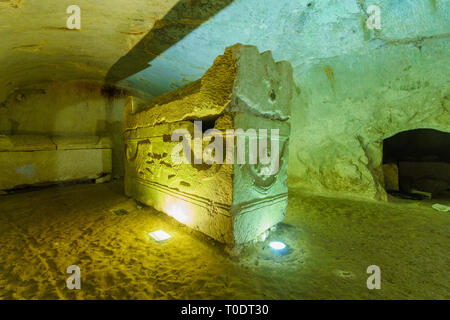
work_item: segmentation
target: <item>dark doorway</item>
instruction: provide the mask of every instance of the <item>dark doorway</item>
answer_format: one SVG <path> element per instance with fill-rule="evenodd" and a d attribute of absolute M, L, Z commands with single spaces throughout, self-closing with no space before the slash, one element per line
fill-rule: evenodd
<path fill-rule="evenodd" d="M 400 193 L 404 195 L 409 195 L 415 198 L 448 197 L 450 193 L 450 133 L 429 129 L 418 129 L 401 132 L 383 141 L 383 169 L 385 177 L 385 186 L 387 191 L 393 193 Z"/>

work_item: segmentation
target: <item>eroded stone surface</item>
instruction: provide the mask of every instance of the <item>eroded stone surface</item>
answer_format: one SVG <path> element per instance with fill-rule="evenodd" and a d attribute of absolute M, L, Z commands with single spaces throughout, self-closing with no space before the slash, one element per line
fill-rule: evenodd
<path fill-rule="evenodd" d="M 290 104 L 293 89 L 292 70 L 287 62 L 274 62 L 271 54 L 267 52 L 260 54 L 256 48 L 239 44 L 227 49 L 223 55 L 218 57 L 202 79 L 151 101 L 148 108 L 134 113 L 135 106 L 132 98 L 125 109 L 124 122 L 126 153 L 125 193 L 142 202 L 151 205 L 189 226 L 225 243 L 243 243 L 254 239 L 269 228 L 283 219 L 287 203 L 287 174 Z M 279 129 L 279 170 L 274 175 L 264 175 L 268 165 L 255 164 L 237 164 L 235 155 L 235 164 L 174 164 L 171 157 L 172 150 L 179 142 L 171 142 L 171 134 L 176 129 L 184 128 L 194 137 L 194 120 L 204 120 L 203 125 L 212 121 L 214 128 L 222 130 L 225 145 L 230 134 L 225 135 L 226 129 Z M 203 140 L 203 150 L 210 143 Z M 252 135 L 251 140 L 258 138 Z"/>
<path fill-rule="evenodd" d="M 0 190 L 5 190 L 37 185 L 51 184 L 51 183 L 103 178 L 108 175 L 110 176 L 112 170 L 111 145 L 110 139 L 106 137 L 57 137 L 35 136 L 8 136 L 2 135 L 0 139 Z M 106 182 L 110 179 L 102 179 Z"/>
<path fill-rule="evenodd" d="M 288 60 L 293 65 L 295 81 L 299 89 L 294 94 L 292 132 L 289 175 L 291 184 L 316 192 L 331 192 L 374 199 L 387 199 L 382 183 L 381 146 L 383 139 L 405 130 L 425 127 L 450 132 L 449 106 L 448 19 L 450 8 L 445 1 L 404 1 L 395 4 L 388 1 L 378 1 L 382 16 L 382 30 L 376 31 L 367 29 L 367 7 L 374 3 L 360 0 L 346 1 L 325 0 L 321 1 L 235 0 L 206 21 L 193 19 L 215 6 L 220 1 L 154 1 L 130 0 L 128 5 L 132 10 L 124 12 L 121 4 L 81 0 L 77 3 L 82 9 L 82 30 L 65 29 L 66 4 L 45 0 L 37 2 L 11 0 L 0 2 L 0 31 L 3 40 L 0 55 L 3 59 L 0 81 L 0 126 L 8 131 L 25 130 L 34 122 L 40 134 L 44 131 L 67 130 L 58 124 L 73 122 L 73 127 L 79 131 L 80 124 L 88 124 L 91 132 L 98 126 L 87 119 L 97 119 L 92 107 L 88 108 L 89 117 L 66 117 L 71 108 L 67 104 L 55 103 L 55 112 L 45 114 L 48 105 L 33 105 L 10 116 L 5 104 L 14 90 L 38 83 L 79 79 L 102 80 L 119 58 L 133 50 L 142 39 L 151 38 L 152 49 L 148 50 L 145 40 L 142 46 L 143 54 L 153 61 L 139 61 L 145 69 L 118 84 L 144 94 L 156 96 L 198 79 L 225 48 L 237 42 L 256 45 L 261 51 L 271 50 L 276 60 Z M 185 25 L 196 26 L 188 36 L 180 37 Z M 117 144 L 114 159 L 121 159 L 123 147 Z M 122 125 L 116 121 L 109 126 L 116 129 Z M 52 96 L 62 96 L 68 93 L 55 92 Z M 170 11 L 178 3 L 180 10 Z M 36 116 L 30 111 L 37 108 Z M 23 100 L 18 94 L 14 99 Z M 162 18 L 171 11 L 166 20 Z M 102 119 L 97 122 L 102 128 Z"/>
<path fill-rule="evenodd" d="M 388 164 L 384 164 L 383 166 L 384 182 L 385 189 L 388 191 L 399 191 L 399 177 L 398 166 L 395 164 L 392 163 Z"/>
<path fill-rule="evenodd" d="M 374 50 L 370 56 L 356 55 L 334 57 L 328 61 L 328 68 L 333 71 L 332 83 L 328 78 L 325 68 L 311 68 L 298 75 L 301 79 L 297 86 L 309 89 L 296 98 L 297 107 L 293 113 L 293 135 L 297 138 L 291 142 L 290 175 L 292 185 L 320 193 L 331 193 L 375 199 L 386 200 L 386 193 L 383 186 L 382 167 L 382 148 L 383 140 L 403 131 L 421 128 L 428 128 L 450 133 L 450 121 L 449 88 L 447 82 L 449 71 L 448 64 L 439 56 L 440 52 L 448 50 L 449 42 L 443 39 L 423 40 L 422 51 L 412 45 L 390 45 Z"/>
<path fill-rule="evenodd" d="M 97 147 L 110 147 L 112 151 L 113 165 L 113 174 L 115 178 L 124 175 L 123 163 L 124 153 L 122 130 L 122 122 L 123 106 L 128 95 L 123 90 L 113 87 L 109 87 L 100 82 L 85 80 L 52 83 L 42 83 L 36 84 L 31 87 L 18 89 L 11 93 L 6 100 L 0 103 L 0 150 L 5 150 L 6 144 L 14 143 L 17 150 L 26 150 L 24 143 L 30 144 L 31 150 L 46 149 L 55 149 L 55 144 L 59 144 L 58 149 L 83 148 L 98 144 Z M 104 140 L 97 137 L 108 137 L 110 141 L 107 146 Z M 24 142 L 19 141 L 24 137 Z M 8 138 L 2 138 L 2 134 Z"/>
<path fill-rule="evenodd" d="M 433 194 L 433 196 L 442 193 L 450 188 L 450 164 L 442 162 L 402 162 L 399 163 L 399 173 L 402 183 L 401 187 L 406 191 L 416 190 L 428 192 Z"/>

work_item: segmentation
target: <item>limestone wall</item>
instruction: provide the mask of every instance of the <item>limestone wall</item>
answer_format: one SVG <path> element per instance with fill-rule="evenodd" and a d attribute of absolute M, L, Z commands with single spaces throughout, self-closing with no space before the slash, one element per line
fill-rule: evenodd
<path fill-rule="evenodd" d="M 448 39 L 424 39 L 419 42 L 404 43 L 400 42 L 388 43 L 368 54 L 355 54 L 329 58 L 316 64 L 305 66 L 296 71 L 298 91 L 292 112 L 293 120 L 291 147 L 289 174 L 291 184 L 316 192 L 327 192 L 373 199 L 386 199 L 381 168 L 383 140 L 399 132 L 420 128 L 430 128 L 450 133 L 450 76 L 449 60 L 443 56 L 450 48 Z"/>
<path fill-rule="evenodd" d="M 374 199 L 385 199 L 380 168 L 381 140 L 398 132 L 416 128 L 430 128 L 450 132 L 449 108 L 450 84 L 449 42 L 450 30 L 449 26 L 450 8 L 448 0 L 322 0 L 318 1 L 234 0 L 225 8 L 183 37 L 177 37 L 179 31 L 170 24 L 164 25 L 160 19 L 175 5 L 174 1 L 132 1 L 134 10 L 124 12 L 120 6 L 110 5 L 98 9 L 99 3 L 84 1 L 80 3 L 84 12 L 83 24 L 90 27 L 72 33 L 64 29 L 65 5 L 46 0 L 39 4 L 27 3 L 12 7 L 8 1 L 2 6 L 6 13 L 0 18 L 4 26 L 15 25 L 15 21 L 28 21 L 22 27 L 2 28 L 4 44 L 1 48 L 3 73 L 0 78 L 0 102 L 9 94 L 6 104 L 0 104 L 0 131 L 25 133 L 30 128 L 37 132 L 92 133 L 98 131 L 120 132 L 120 115 L 124 102 L 110 114 L 107 100 L 97 92 L 86 105 L 86 88 L 65 90 L 59 85 L 45 95 L 33 93 L 37 102 L 27 102 L 20 97 L 15 101 L 15 88 L 52 79 L 104 79 L 107 72 L 118 59 L 134 48 L 140 39 L 161 35 L 156 41 L 167 46 L 167 50 L 156 57 L 153 53 L 143 52 L 143 57 L 152 56 L 147 67 L 117 85 L 138 90 L 142 95 L 157 96 L 199 79 L 225 48 L 238 42 L 256 46 L 261 53 L 270 49 L 276 61 L 286 60 L 292 63 L 297 90 L 292 108 L 292 137 L 290 149 L 289 183 L 311 191 L 335 193 Z M 374 31 L 367 28 L 367 9 L 372 4 L 381 8 L 381 30 Z M 114 149 L 113 164 L 116 172 L 120 172 L 123 146 L 114 133 L 113 141 L 118 147 Z M 185 23 L 191 11 L 175 11 L 178 22 Z M 200 10 L 210 4 L 203 3 Z M 46 89 L 37 85 L 36 90 Z"/>
<path fill-rule="evenodd" d="M 46 84 L 44 83 L 11 92 L 5 101 L 0 102 L 0 135 L 13 136 L 19 135 L 61 137 L 106 136 L 111 138 L 113 150 L 112 158 L 113 166 L 113 175 L 118 176 L 123 176 L 123 141 L 121 133 L 123 107 L 126 100 L 121 96 L 121 92 L 104 86 L 99 82 L 73 81 L 71 82 Z"/>
<path fill-rule="evenodd" d="M 109 138 L 93 136 L 78 137 L 53 137 L 34 135 L 0 135 L 0 191 L 33 186 L 47 185 L 57 183 L 77 181 L 94 180 L 98 183 L 107 182 L 111 180 L 111 143 Z"/>
<path fill-rule="evenodd" d="M 237 42 L 256 46 L 260 52 L 270 50 L 276 60 L 288 60 L 294 68 L 294 79 L 298 89 L 292 108 L 292 132 L 289 173 L 291 185 L 313 191 L 335 193 L 373 199 L 385 199 L 379 167 L 381 140 L 402 130 L 417 128 L 431 128 L 450 132 L 450 122 L 448 118 L 448 105 L 450 90 L 449 35 L 450 6 L 448 0 L 323 0 L 317 1 L 235 0 L 225 9 L 151 62 L 150 67 L 127 80 L 137 87 L 143 78 L 154 85 L 140 85 L 156 95 L 199 78 L 224 48 Z M 368 9 L 370 5 L 378 5 L 381 11 L 381 30 L 367 29 Z"/>

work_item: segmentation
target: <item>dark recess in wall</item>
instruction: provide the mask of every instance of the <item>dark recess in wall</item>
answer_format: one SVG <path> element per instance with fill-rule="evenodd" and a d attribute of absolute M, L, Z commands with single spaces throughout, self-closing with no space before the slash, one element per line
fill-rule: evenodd
<path fill-rule="evenodd" d="M 400 191 L 408 193 L 419 191 L 427 192 L 434 196 L 443 194 L 449 191 L 450 187 L 450 133 L 429 129 L 417 129 L 399 133 L 385 140 L 383 146 L 383 163 L 388 164 L 395 164 L 398 169 L 398 180 Z"/>
<path fill-rule="evenodd" d="M 447 133 L 431 129 L 417 129 L 399 133 L 389 138 L 384 140 L 383 149 L 383 163 L 388 163 L 400 161 L 429 162 L 428 161 L 446 162 L 450 164 L 450 133 Z"/>

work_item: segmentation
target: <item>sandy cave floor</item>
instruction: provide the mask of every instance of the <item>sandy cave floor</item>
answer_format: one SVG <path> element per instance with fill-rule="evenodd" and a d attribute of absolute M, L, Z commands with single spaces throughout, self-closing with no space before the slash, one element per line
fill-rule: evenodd
<path fill-rule="evenodd" d="M 433 210 L 429 201 L 392 200 L 387 203 L 338 199 L 303 194 L 291 188 L 286 219 L 271 234 L 268 240 L 247 246 L 239 253 L 227 254 L 221 245 L 183 226 L 151 208 L 143 207 L 123 195 L 121 182 L 97 185 L 89 184 L 54 187 L 33 191 L 0 196 L 0 299 L 385 299 L 450 299 L 450 214 Z M 366 286 L 367 275 L 366 270 L 369 265 L 378 265 L 381 269 L 382 289 L 369 291 Z M 75 264 L 81 268 L 81 290 L 66 289 L 66 267 Z M 270 239 L 281 239 L 289 245 L 290 253 L 284 256 L 276 256 L 265 247 Z M 156 243 L 148 236 L 148 232 L 163 229 L 173 237 L 164 243 Z M 129 214 L 118 216 L 111 211 L 124 208 Z"/>

